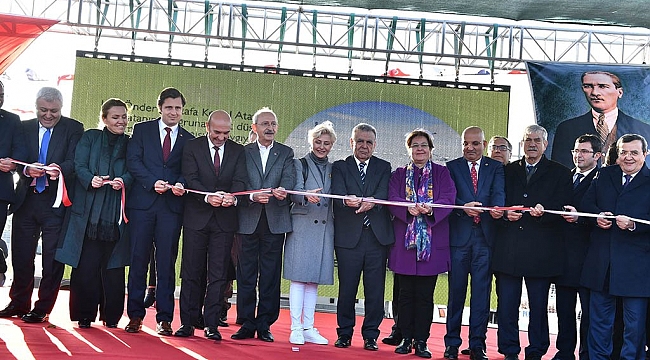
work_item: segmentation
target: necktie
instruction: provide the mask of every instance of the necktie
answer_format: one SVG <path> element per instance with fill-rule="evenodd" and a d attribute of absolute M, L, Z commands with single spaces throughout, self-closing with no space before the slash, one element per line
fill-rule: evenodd
<path fill-rule="evenodd" d="M 365 185 L 365 171 L 364 171 L 366 164 L 365 162 L 360 162 L 359 165 L 359 169 L 361 181 L 362 185 Z M 370 221 L 367 215 L 364 212 L 363 224 L 365 227 L 369 227 L 370 225 Z"/>
<path fill-rule="evenodd" d="M 582 173 L 578 173 L 577 175 L 576 173 L 576 177 L 573 183 L 573 188 L 575 189 L 580 184 L 581 180 L 584 176 Z"/>
<path fill-rule="evenodd" d="M 531 180 L 530 179 L 534 173 L 535 171 L 535 166 L 533 165 L 528 165 L 526 166 L 527 174 L 527 182 Z"/>
<path fill-rule="evenodd" d="M 472 162 L 471 165 L 472 165 L 470 173 L 474 192 L 477 193 L 478 189 L 478 179 L 477 172 L 476 168 L 477 164 L 476 162 Z M 478 216 L 474 216 L 473 220 L 475 224 L 481 223 L 480 222 L 480 217 Z"/>
<path fill-rule="evenodd" d="M 623 185 L 623 189 L 624 188 L 630 183 L 632 176 L 628 174 L 626 174 L 625 176 L 624 174 L 625 181 Z"/>
<path fill-rule="evenodd" d="M 42 164 L 46 164 L 47 159 L 47 155 L 51 134 L 51 129 L 46 129 L 46 131 L 43 135 L 41 142 L 41 146 L 40 148 L 38 162 Z M 46 184 L 46 175 L 43 176 L 36 179 L 36 192 L 40 193 L 45 190 Z"/>
<path fill-rule="evenodd" d="M 602 113 L 598 114 L 597 129 L 602 145 L 603 145 L 603 149 L 607 149 L 606 145 L 608 136 L 609 134 L 609 129 L 606 123 L 605 122 L 605 115 Z"/>
<path fill-rule="evenodd" d="M 165 127 L 166 135 L 163 141 L 162 152 L 163 150 L 163 161 L 166 163 L 168 159 L 171 151 L 171 138 L 170 134 L 171 132 L 171 128 L 169 127 Z"/>
<path fill-rule="evenodd" d="M 213 147 L 215 151 L 214 160 L 214 164 L 215 172 L 217 176 L 219 175 L 220 163 L 219 147 L 215 146 L 213 146 Z"/>

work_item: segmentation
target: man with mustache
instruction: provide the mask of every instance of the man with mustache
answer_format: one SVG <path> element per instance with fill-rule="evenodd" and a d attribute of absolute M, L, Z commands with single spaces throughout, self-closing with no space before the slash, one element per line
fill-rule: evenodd
<path fill-rule="evenodd" d="M 623 134 L 636 133 L 648 138 L 650 134 L 650 125 L 634 118 L 622 112 L 618 107 L 617 102 L 623 95 L 623 87 L 620 78 L 613 73 L 602 71 L 589 71 L 582 74 L 582 89 L 592 109 L 585 114 L 565 121 L 559 124 L 555 132 L 553 143 L 551 159 L 556 161 L 568 167 L 573 167 L 571 151 L 576 138 L 584 134 L 594 134 L 598 135 L 605 150 Z"/>
<path fill-rule="evenodd" d="M 557 252 L 563 248 L 563 229 L 565 220 L 559 215 L 545 213 L 545 209 L 559 210 L 571 203 L 572 189 L 572 177 L 568 168 L 554 161 L 548 160 L 543 154 L 548 144 L 546 129 L 538 125 L 529 125 L 525 130 L 523 140 L 525 158 L 505 165 L 505 178 L 506 206 L 523 206 L 527 211 L 505 211 L 495 239 L 492 261 L 492 268 L 495 274 L 498 299 L 497 311 L 499 315 L 498 344 L 498 351 L 505 355 L 505 360 L 517 360 L 520 352 L 519 329 L 518 323 L 523 279 L 527 289 L 530 313 L 528 331 L 529 345 L 525 350 L 525 360 L 540 360 L 547 351 L 550 345 L 547 311 L 549 289 L 552 278 L 562 273 L 563 259 Z"/>

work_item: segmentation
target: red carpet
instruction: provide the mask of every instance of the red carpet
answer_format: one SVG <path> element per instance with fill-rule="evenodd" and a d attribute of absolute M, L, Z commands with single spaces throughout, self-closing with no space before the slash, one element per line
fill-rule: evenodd
<path fill-rule="evenodd" d="M 61 291 L 49 323 L 39 324 L 27 324 L 16 318 L 0 320 L 0 359 L 42 359 L 51 360 L 75 358 L 80 359 L 104 358 L 109 359 L 233 359 L 237 360 L 248 359 L 278 360 L 283 359 L 326 359 L 331 360 L 370 356 L 374 359 L 398 359 L 403 356 L 394 353 L 394 348 L 380 343 L 380 351 L 371 353 L 362 349 L 363 340 L 358 330 L 363 318 L 356 319 L 358 324 L 351 348 L 339 350 L 333 346 L 336 336 L 336 314 L 316 313 L 316 324 L 321 334 L 330 340 L 330 346 L 308 344 L 300 346 L 293 345 L 288 342 L 290 323 L 288 310 L 282 310 L 279 321 L 271 328 L 276 341 L 272 343 L 265 343 L 257 339 L 238 341 L 229 338 L 239 327 L 234 325 L 235 307 L 230 310 L 229 317 L 230 328 L 219 328 L 225 340 L 217 342 L 205 339 L 202 331 L 196 331 L 194 337 L 187 338 L 161 337 L 155 334 L 155 308 L 148 309 L 142 333 L 127 334 L 123 328 L 129 321 L 124 316 L 117 329 L 106 329 L 100 322 L 92 324 L 91 329 L 80 329 L 68 318 L 68 291 Z M 431 328 L 431 336 L 428 343 L 434 359 L 443 359 L 445 325 L 434 323 Z M 487 353 L 491 359 L 503 358 L 496 350 L 496 330 L 488 330 Z M 9 303 L 9 288 L 0 288 L 0 307 Z M 382 338 L 389 333 L 393 321 L 387 318 L 381 326 Z M 173 327 L 175 330 L 179 325 L 178 306 Z M 526 333 L 521 333 L 522 344 L 527 344 Z M 545 357 L 551 358 L 555 351 L 553 346 Z M 463 327 L 463 339 L 467 338 L 468 327 Z M 460 360 L 469 360 L 468 356 L 461 355 Z M 417 358 L 412 354 L 405 359 Z M 552 335 L 552 344 L 556 338 Z"/>

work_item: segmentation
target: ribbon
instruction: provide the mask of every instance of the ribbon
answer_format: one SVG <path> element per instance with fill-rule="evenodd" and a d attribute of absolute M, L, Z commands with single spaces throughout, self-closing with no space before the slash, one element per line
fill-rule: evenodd
<path fill-rule="evenodd" d="M 126 191 L 125 186 L 123 182 L 120 178 L 117 178 L 113 180 L 103 180 L 102 182 L 102 186 L 105 185 L 111 185 L 111 186 L 117 183 L 121 184 L 121 201 L 120 206 L 121 216 L 119 220 L 118 221 L 118 225 L 121 225 L 122 221 L 124 221 L 124 223 L 128 223 L 129 221 L 126 215 L 125 208 L 126 195 Z"/>
<path fill-rule="evenodd" d="M 59 178 L 56 197 L 52 208 L 59 208 L 62 203 L 66 208 L 72 205 L 71 199 L 70 201 L 65 183 L 65 182 L 63 173 L 59 165 L 55 164 L 51 166 L 31 164 L 13 159 L 10 159 L 10 162 L 28 167 L 32 167 L 43 170 L 47 171 L 56 170 L 59 172 Z"/>

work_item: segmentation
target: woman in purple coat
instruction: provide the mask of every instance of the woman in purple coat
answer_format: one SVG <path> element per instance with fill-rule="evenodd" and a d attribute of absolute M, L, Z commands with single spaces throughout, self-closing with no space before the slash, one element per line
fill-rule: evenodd
<path fill-rule="evenodd" d="M 406 135 L 406 145 L 410 160 L 408 164 L 395 170 L 391 177 L 389 187 L 389 200 L 414 202 L 416 206 L 408 207 L 391 206 L 390 210 L 394 217 L 393 223 L 396 241 L 389 253 L 388 265 L 400 282 L 398 317 L 397 324 L 403 335 L 403 341 L 394 351 L 400 354 L 409 354 L 415 346 L 415 354 L 420 357 L 431 358 L 431 353 L 427 347 L 433 313 L 433 294 L 438 274 L 448 271 L 450 266 L 449 233 L 448 216 L 452 210 L 432 207 L 427 203 L 446 204 L 455 204 L 456 189 L 447 167 L 432 163 L 431 156 L 434 148 L 432 135 L 424 129 L 416 129 Z"/>

